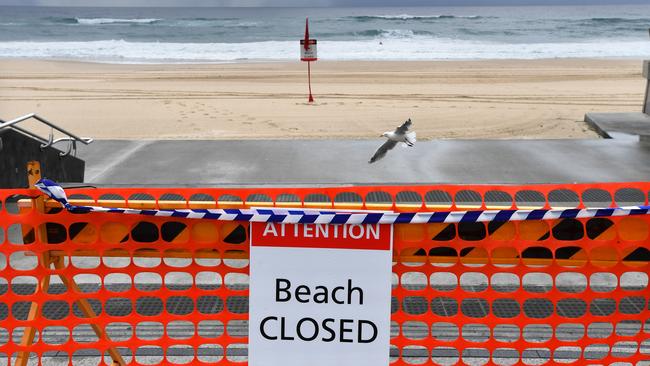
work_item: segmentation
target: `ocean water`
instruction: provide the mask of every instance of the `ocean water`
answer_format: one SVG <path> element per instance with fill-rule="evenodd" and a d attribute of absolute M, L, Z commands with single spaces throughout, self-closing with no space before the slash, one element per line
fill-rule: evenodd
<path fill-rule="evenodd" d="M 309 16 L 311 36 L 318 39 L 318 56 L 325 60 L 438 60 L 461 59 L 525 59 L 586 57 L 609 58 L 650 58 L 650 5 L 623 5 L 617 6 L 475 7 L 357 8 L 100 8 L 0 7 L 0 57 L 68 59 L 122 63 L 195 62 L 228 62 L 246 60 L 297 60 L 299 56 L 299 39 L 303 37 L 305 17 Z"/>

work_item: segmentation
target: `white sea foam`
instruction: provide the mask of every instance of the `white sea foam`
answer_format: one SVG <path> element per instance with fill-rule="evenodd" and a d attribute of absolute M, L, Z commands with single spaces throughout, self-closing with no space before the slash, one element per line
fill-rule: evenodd
<path fill-rule="evenodd" d="M 417 19 L 443 19 L 447 18 L 451 19 L 455 18 L 466 19 L 477 19 L 482 17 L 475 15 L 471 15 L 467 16 L 459 15 L 418 15 L 402 14 L 397 15 L 379 15 L 373 16 L 377 18 L 388 19 L 398 19 L 402 20 Z"/>
<path fill-rule="evenodd" d="M 640 58 L 650 54 L 650 41 L 619 41 L 609 40 L 585 42 L 509 44 L 503 43 L 493 43 L 424 37 L 410 37 L 355 41 L 319 41 L 319 58 L 327 60 L 442 60 L 465 59 L 527 59 L 589 57 L 604 58 Z M 275 41 L 240 43 L 179 43 L 129 42 L 120 40 L 85 42 L 0 42 L 0 56 L 12 57 L 76 59 L 111 62 L 144 63 L 167 62 L 208 62 L 250 60 L 297 60 L 299 56 L 298 42 L 290 41 Z"/>
<path fill-rule="evenodd" d="M 414 31 L 406 29 L 386 29 L 384 30 L 380 30 L 378 37 L 383 39 L 392 38 L 396 39 L 411 38 L 415 37 L 415 35 Z"/>
<path fill-rule="evenodd" d="M 353 16 L 345 17 L 349 19 L 354 19 L 359 21 L 384 20 L 423 20 L 446 19 L 479 19 L 483 16 L 473 15 L 450 15 L 446 14 L 434 15 L 421 15 L 399 14 L 393 15 L 371 15 Z"/>
<path fill-rule="evenodd" d="M 89 25 L 114 24 L 126 24 L 130 23 L 139 24 L 149 24 L 157 22 L 163 20 L 156 18 L 140 18 L 130 19 L 108 18 L 75 18 L 78 24 Z"/>

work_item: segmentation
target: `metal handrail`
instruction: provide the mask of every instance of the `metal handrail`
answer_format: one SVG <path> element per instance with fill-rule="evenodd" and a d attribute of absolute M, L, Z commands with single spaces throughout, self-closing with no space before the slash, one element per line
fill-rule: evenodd
<path fill-rule="evenodd" d="M 25 115 L 9 121 L 4 121 L 0 118 L 0 131 L 10 128 L 35 139 L 41 142 L 40 148 L 43 149 L 51 146 L 57 143 L 65 141 L 69 141 L 68 149 L 64 152 L 60 152 L 59 155 L 63 157 L 73 153 L 76 155 L 77 141 L 87 145 L 93 142 L 93 138 L 86 138 L 80 137 L 62 128 L 40 116 L 34 113 Z M 48 138 L 44 138 L 32 132 L 17 126 L 20 123 L 30 119 L 34 119 L 50 127 L 50 133 Z M 54 138 L 54 129 L 67 136 L 55 139 Z"/>

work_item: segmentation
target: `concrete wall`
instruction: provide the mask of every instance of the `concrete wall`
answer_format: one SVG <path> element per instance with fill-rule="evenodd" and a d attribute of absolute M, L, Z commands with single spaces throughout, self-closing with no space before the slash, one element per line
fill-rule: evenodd
<path fill-rule="evenodd" d="M 41 167 L 41 176 L 61 182 L 83 182 L 85 165 L 84 161 L 73 156 L 59 157 L 59 149 L 51 148 L 47 148 L 41 151 L 40 146 L 41 143 L 12 130 L 0 131 L 0 188 L 16 188 L 28 186 L 27 178 L 26 163 L 32 160 L 40 161 Z"/>

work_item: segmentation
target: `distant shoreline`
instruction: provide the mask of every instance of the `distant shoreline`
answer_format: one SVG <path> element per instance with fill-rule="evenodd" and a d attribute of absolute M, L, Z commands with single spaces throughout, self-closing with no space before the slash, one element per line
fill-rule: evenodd
<path fill-rule="evenodd" d="M 142 62 L 132 61 L 97 60 L 69 58 L 12 57 L 0 56 L 0 62 L 5 61 L 37 61 L 50 62 L 73 63 L 101 64 L 114 65 L 130 65 L 134 66 L 143 65 L 217 65 L 240 64 L 262 64 L 266 63 L 277 64 L 287 63 L 290 64 L 303 62 L 299 60 L 279 59 L 251 59 L 215 61 L 175 61 L 167 60 Z M 459 62 L 480 62 L 519 61 L 524 62 L 528 61 L 579 60 L 624 61 L 642 61 L 649 58 L 639 57 L 572 57 L 538 58 L 529 59 L 513 58 L 503 59 L 499 58 L 491 59 L 434 59 L 420 60 L 414 59 L 398 60 L 387 59 L 377 60 L 373 59 L 343 60 L 321 59 L 313 63 L 357 63 L 361 62 L 374 63 L 396 63 L 403 62 L 407 63 L 446 62 L 450 63 Z"/>

